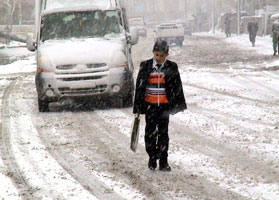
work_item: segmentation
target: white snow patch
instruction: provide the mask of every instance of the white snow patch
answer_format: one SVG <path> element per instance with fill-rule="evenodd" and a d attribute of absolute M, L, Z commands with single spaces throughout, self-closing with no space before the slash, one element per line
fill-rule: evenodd
<path fill-rule="evenodd" d="M 138 200 L 142 200 L 146 199 L 145 195 L 139 191 L 136 190 L 132 188 L 128 185 L 123 182 L 112 180 L 114 179 L 114 175 L 109 173 L 103 173 L 95 172 L 94 170 L 93 174 L 97 177 L 114 191 L 119 194 L 123 197 L 129 199 Z"/>
<path fill-rule="evenodd" d="M 32 123 L 31 116 L 21 110 L 19 115 L 14 113 L 10 113 L 10 127 L 11 139 L 13 151 L 20 168 L 24 173 L 23 175 L 30 185 L 37 191 L 32 194 L 42 198 L 47 198 L 86 199 L 97 199 L 86 190 L 63 169 L 51 155 L 47 151 L 45 146 L 41 142 L 35 128 Z M 24 127 L 23 131 L 24 130 L 29 130 L 29 132 L 22 132 L 20 128 Z M 42 174 L 38 174 L 39 171 Z"/>

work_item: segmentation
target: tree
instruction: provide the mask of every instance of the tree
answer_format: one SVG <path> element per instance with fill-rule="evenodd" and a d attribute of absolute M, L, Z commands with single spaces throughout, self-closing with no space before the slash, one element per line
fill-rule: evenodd
<path fill-rule="evenodd" d="M 16 0 L 1 0 L 0 2 L 0 6 L 5 8 L 6 10 L 6 25 L 5 32 L 0 32 L 0 37 L 2 37 L 6 38 L 6 44 L 8 44 L 10 43 L 10 39 L 14 39 L 18 41 L 16 36 L 12 35 L 13 16 L 15 10 L 16 4 Z"/>

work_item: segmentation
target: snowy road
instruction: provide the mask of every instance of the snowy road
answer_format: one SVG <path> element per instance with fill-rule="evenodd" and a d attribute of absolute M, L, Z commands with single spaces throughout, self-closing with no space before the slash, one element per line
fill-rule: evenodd
<path fill-rule="evenodd" d="M 53 107 L 51 113 L 38 113 L 34 79 L 35 64 L 32 58 L 4 66 L 0 66 L 1 108 L 0 178 L 1 182 L 0 195 L 3 199 L 116 199 L 200 200 L 239 200 L 243 199 L 268 200 L 279 199 L 279 82 L 279 57 L 273 57 L 270 41 L 266 38 L 258 38 L 255 48 L 250 47 L 248 36 L 226 38 L 222 35 L 199 34 L 185 39 L 183 48 L 172 47 L 170 51 L 170 59 L 178 63 L 183 83 L 184 91 L 189 109 L 170 118 L 170 143 L 169 160 L 173 170 L 169 173 L 149 171 L 147 167 L 148 159 L 144 149 L 144 118 L 142 117 L 139 146 L 137 154 L 129 150 L 130 137 L 129 133 L 133 116 L 131 108 L 122 109 L 99 107 L 88 109 L 79 105 L 73 108 Z M 152 36 L 141 40 L 133 50 L 134 62 L 137 67 L 140 61 L 151 57 Z"/>

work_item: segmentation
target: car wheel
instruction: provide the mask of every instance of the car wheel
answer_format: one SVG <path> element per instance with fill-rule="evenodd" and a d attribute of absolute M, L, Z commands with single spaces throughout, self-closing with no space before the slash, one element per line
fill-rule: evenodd
<path fill-rule="evenodd" d="M 38 108 L 39 112 L 49 112 L 49 102 L 45 101 L 42 100 L 38 98 Z"/>

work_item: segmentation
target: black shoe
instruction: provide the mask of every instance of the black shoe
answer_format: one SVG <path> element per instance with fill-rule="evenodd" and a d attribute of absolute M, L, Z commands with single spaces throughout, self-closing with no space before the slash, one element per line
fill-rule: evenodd
<path fill-rule="evenodd" d="M 160 160 L 159 166 L 159 170 L 162 171 L 166 172 L 171 171 L 171 168 L 166 160 L 164 159 L 165 160 Z"/>
<path fill-rule="evenodd" d="M 157 165 L 156 159 L 151 159 L 150 157 L 148 164 L 148 168 L 153 171 L 156 169 Z"/>
<path fill-rule="evenodd" d="M 159 170 L 162 171 L 166 172 L 171 171 L 171 167 L 168 165 L 164 165 L 166 166 L 161 166 L 160 165 Z"/>
<path fill-rule="evenodd" d="M 276 52 L 274 52 L 273 56 L 277 55 L 276 54 Z"/>

